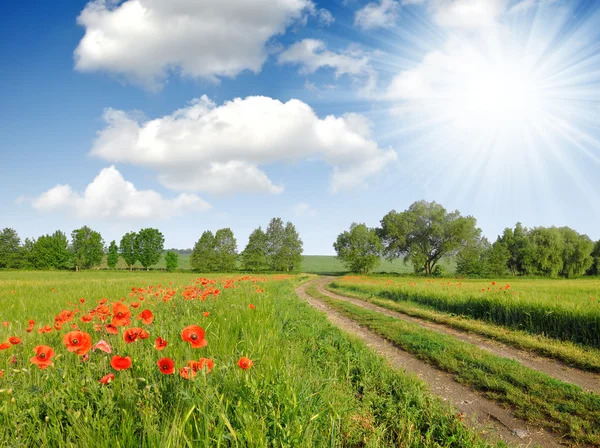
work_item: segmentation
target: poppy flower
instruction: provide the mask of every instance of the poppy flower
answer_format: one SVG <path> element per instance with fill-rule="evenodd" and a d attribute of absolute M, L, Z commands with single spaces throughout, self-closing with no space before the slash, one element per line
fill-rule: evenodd
<path fill-rule="evenodd" d="M 118 302 L 113 304 L 113 314 L 112 325 L 117 326 L 126 326 L 130 324 L 131 312 L 127 306 L 120 302 Z"/>
<path fill-rule="evenodd" d="M 42 334 L 47 333 L 52 331 L 52 327 L 47 325 L 43 327 L 39 329 L 38 328 L 38 333 Z"/>
<path fill-rule="evenodd" d="M 4 371 L 2 370 L 0 370 L 0 377 L 1 379 L 4 375 Z"/>
<path fill-rule="evenodd" d="M 160 358 L 162 359 L 158 360 L 157 364 L 162 374 L 173 374 L 174 372 L 174 368 L 175 364 L 173 360 L 169 358 Z"/>
<path fill-rule="evenodd" d="M 3 325 L 6 327 L 8 327 L 10 323 L 11 322 L 5 321 L 4 320 Z"/>
<path fill-rule="evenodd" d="M 0 350 L 5 350 L 10 348 L 11 346 L 10 342 L 3 342 L 5 343 L 0 343 Z"/>
<path fill-rule="evenodd" d="M 105 324 L 105 328 L 107 332 L 107 333 L 116 335 L 117 334 L 119 333 L 118 329 L 115 325 L 111 324 L 107 324 L 106 326 Z"/>
<path fill-rule="evenodd" d="M 205 334 L 204 330 L 200 327 L 196 325 L 191 325 L 184 328 L 181 334 L 181 338 L 185 341 L 190 343 L 193 348 L 201 348 L 206 346 L 207 342 L 204 338 Z"/>
<path fill-rule="evenodd" d="M 132 360 L 129 356 L 123 357 L 116 355 L 111 359 L 111 367 L 116 370 L 118 371 L 122 370 L 126 370 L 130 368 L 132 364 Z"/>
<path fill-rule="evenodd" d="M 62 330 L 62 322 L 57 321 L 57 322 L 53 323 L 55 324 L 53 325 L 55 330 L 58 331 Z"/>
<path fill-rule="evenodd" d="M 132 304 L 131 302 L 131 307 L 134 308 L 138 308 L 140 307 L 140 303 L 138 302 L 133 302 Z"/>
<path fill-rule="evenodd" d="M 80 318 L 81 322 L 87 323 L 92 321 L 93 320 L 93 316 L 91 314 L 87 314 L 85 315 L 84 315 Z"/>
<path fill-rule="evenodd" d="M 16 356 L 13 355 L 10 360 L 9 362 L 12 364 L 16 364 L 17 363 L 17 359 Z"/>
<path fill-rule="evenodd" d="M 248 305 L 250 309 L 255 309 L 255 305 L 254 304 L 250 304 Z"/>
<path fill-rule="evenodd" d="M 253 361 L 250 359 L 246 357 L 241 357 L 238 362 L 238 365 L 241 369 L 246 370 L 253 366 Z"/>
<path fill-rule="evenodd" d="M 179 369 L 180 376 L 185 379 L 189 379 L 187 380 L 193 379 L 196 375 L 196 373 L 192 368 L 188 367 L 184 367 Z"/>
<path fill-rule="evenodd" d="M 126 343 L 131 343 L 135 342 L 138 338 L 141 339 L 145 339 L 149 336 L 148 332 L 147 332 L 141 328 L 136 327 L 132 327 L 124 331 L 123 338 Z"/>
<path fill-rule="evenodd" d="M 50 346 L 41 345 L 37 346 L 33 349 L 37 356 L 30 358 L 30 362 L 36 365 L 41 369 L 45 369 L 53 364 L 51 359 L 55 354 L 54 350 Z"/>
<path fill-rule="evenodd" d="M 79 301 L 81 304 L 85 303 L 85 299 L 84 298 L 80 298 Z"/>
<path fill-rule="evenodd" d="M 98 350 L 100 350 L 110 354 L 112 351 L 111 347 L 106 341 L 102 340 L 98 341 L 95 345 L 94 344 L 93 351 Z"/>
<path fill-rule="evenodd" d="M 208 317 L 210 314 L 210 312 L 203 312 L 203 316 L 206 317 Z"/>
<path fill-rule="evenodd" d="M 17 345 L 21 343 L 21 339 L 19 337 L 13 336 L 14 337 L 10 337 L 9 340 L 10 344 L 15 345 Z"/>
<path fill-rule="evenodd" d="M 198 371 L 204 369 L 202 368 L 206 368 L 208 373 L 211 371 L 214 366 L 214 361 L 208 358 L 200 358 L 200 360 L 196 361 L 188 361 L 188 366 L 194 370 L 194 371 Z"/>
<path fill-rule="evenodd" d="M 66 347 L 69 352 L 73 352 L 78 355 L 84 355 L 91 349 L 92 345 L 92 338 L 88 333 L 79 331 L 72 331 L 63 335 L 63 341 Z"/>
<path fill-rule="evenodd" d="M 150 310 L 146 309 L 141 312 L 137 317 L 139 319 L 146 325 L 150 325 L 152 322 L 154 317 L 152 312 Z"/>
<path fill-rule="evenodd" d="M 114 380 L 115 376 L 113 373 L 109 373 L 100 379 L 99 382 L 103 383 L 104 384 L 108 384 L 112 381 Z"/>
<path fill-rule="evenodd" d="M 166 348 L 167 346 L 167 341 L 161 338 L 162 337 L 157 337 L 155 343 L 155 349 L 160 351 Z"/>

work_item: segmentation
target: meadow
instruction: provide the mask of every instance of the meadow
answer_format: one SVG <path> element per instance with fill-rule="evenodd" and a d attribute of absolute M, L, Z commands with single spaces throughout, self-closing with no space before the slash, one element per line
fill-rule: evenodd
<path fill-rule="evenodd" d="M 193 274 L 145 272 L 0 272 L 0 446 L 23 446 L 150 447 L 189 446 L 436 446 L 472 447 L 489 446 L 419 380 L 397 372 L 357 340 L 342 333 L 294 294 L 294 288 L 310 278 L 306 276 L 211 276 L 206 279 Z"/>
<path fill-rule="evenodd" d="M 489 280 L 397 278 L 370 276 L 347 276 L 337 280 L 331 284 L 332 288 L 339 291 L 359 293 L 400 303 L 408 303 L 426 306 L 433 310 L 483 321 L 511 329 L 599 348 L 600 344 L 600 280 L 596 278 L 569 280 L 531 279 L 514 279 L 498 281 Z"/>

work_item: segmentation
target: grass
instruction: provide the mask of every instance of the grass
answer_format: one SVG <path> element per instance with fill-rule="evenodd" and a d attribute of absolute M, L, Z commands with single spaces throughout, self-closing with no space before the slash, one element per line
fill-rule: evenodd
<path fill-rule="evenodd" d="M 558 359 L 572 366 L 585 370 L 600 373 L 600 350 L 565 341 L 553 339 L 538 335 L 532 335 L 522 331 L 512 330 L 480 320 L 472 319 L 440 312 L 430 307 L 413 302 L 399 302 L 375 297 L 367 293 L 361 293 L 349 291 L 339 286 L 335 288 L 325 287 L 330 291 L 343 294 L 353 298 L 364 300 L 387 309 L 448 326 L 461 330 L 481 335 L 518 348 L 535 352 L 543 356 Z"/>
<path fill-rule="evenodd" d="M 320 293 L 313 287 L 308 290 L 309 294 L 322 300 L 351 319 L 391 341 L 404 350 L 411 353 L 444 371 L 452 373 L 457 380 L 467 385 L 474 387 L 490 398 L 511 407 L 516 415 L 538 425 L 542 426 L 566 438 L 576 445 L 600 446 L 600 427 L 596 424 L 600 416 L 600 396 L 592 393 L 585 392 L 579 387 L 556 380 L 544 374 L 525 367 L 515 361 L 497 356 L 447 335 L 440 334 L 411 323 L 406 322 L 357 306 L 345 301 L 331 298 Z"/>
<path fill-rule="evenodd" d="M 398 302 L 410 302 L 428 306 L 439 311 L 461 315 L 529 333 L 600 348 L 600 279 L 555 280 L 547 279 L 516 279 L 500 282 L 485 280 L 459 280 L 412 278 L 393 279 L 388 277 L 349 276 L 335 281 L 331 286 L 343 288 L 347 291 L 364 293 Z"/>
<path fill-rule="evenodd" d="M 330 446 L 359 447 L 408 446 L 481 447 L 489 445 L 467 428 L 442 401 L 432 396 L 423 382 L 395 371 L 357 340 L 348 337 L 328 323 L 325 317 L 295 296 L 294 289 L 306 276 L 269 276 L 249 278 L 214 276 L 214 287 L 221 289 L 219 296 L 209 295 L 207 300 L 183 300 L 182 291 L 205 291 L 212 285 L 199 283 L 195 275 L 148 272 L 0 272 L 0 309 L 9 326 L 0 325 L 0 342 L 11 336 L 19 336 L 23 342 L 0 353 L 0 446 L 160 447 L 165 446 Z M 131 326 L 144 326 L 151 337 L 127 345 L 121 336 L 94 331 L 93 323 L 83 323 L 78 318 L 104 298 L 110 303 L 123 298 L 128 305 L 138 301 L 142 306 L 134 310 Z M 66 350 L 61 337 L 73 323 L 92 335 L 94 343 L 103 338 L 112 346 L 113 353 L 90 352 L 87 362 Z M 161 357 L 172 358 L 178 368 L 201 357 L 213 358 L 216 367 L 209 373 L 202 371 L 192 381 L 159 372 L 156 362 Z M 181 328 L 196 323 L 206 330 L 207 347 L 195 350 L 180 338 Z M 38 343 L 55 348 L 54 366 L 42 371 L 28 361 Z M 75 320 L 64 325 L 64 330 L 41 334 L 36 331 L 41 325 L 51 325 L 61 309 L 81 309 Z M 108 364 L 114 354 L 132 356 L 132 368 L 117 373 Z M 154 322 L 147 327 L 134 317 L 144 307 L 154 312 Z M 249 356 L 255 366 L 244 372 L 236 363 L 241 356 Z M 158 353 L 152 346 L 157 335 L 169 341 L 166 349 Z M 106 386 L 98 382 L 99 378 L 112 371 L 116 379 Z M 25 332 L 29 318 L 36 321 L 34 332 Z"/>

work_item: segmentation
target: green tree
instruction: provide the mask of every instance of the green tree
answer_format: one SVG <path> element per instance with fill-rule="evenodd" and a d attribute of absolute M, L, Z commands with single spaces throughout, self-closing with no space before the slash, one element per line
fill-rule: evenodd
<path fill-rule="evenodd" d="M 291 222 L 287 222 L 284 231 L 284 241 L 283 252 L 284 256 L 283 258 L 285 262 L 284 268 L 286 272 L 296 271 L 300 269 L 302 261 L 303 243 L 295 227 Z"/>
<path fill-rule="evenodd" d="M 32 257 L 35 261 L 35 267 L 39 269 L 69 269 L 73 268 L 73 257 L 72 253 L 69 249 L 69 245 L 67 237 L 62 231 L 57 231 L 51 235 L 45 235 L 38 238 L 33 245 L 32 250 Z"/>
<path fill-rule="evenodd" d="M 178 267 L 179 254 L 175 252 L 170 250 L 166 252 L 165 256 L 166 268 L 168 272 L 172 272 L 176 270 Z"/>
<path fill-rule="evenodd" d="M 496 277 L 506 275 L 509 255 L 508 250 L 502 245 L 497 242 L 491 245 L 486 238 L 482 237 L 460 249 L 456 257 L 457 266 L 456 273 L 460 275 L 464 275 L 482 277 Z"/>
<path fill-rule="evenodd" d="M 23 252 L 20 239 L 16 231 L 10 228 L 4 228 L 0 234 L 0 268 L 16 269 L 22 267 L 23 261 Z"/>
<path fill-rule="evenodd" d="M 120 247 L 120 254 L 123 258 L 128 266 L 130 271 L 132 271 L 132 269 L 138 259 L 137 237 L 137 233 L 133 232 L 129 232 L 124 235 L 121 239 L 119 249 Z"/>
<path fill-rule="evenodd" d="M 514 230 L 506 228 L 502 236 L 498 238 L 497 243 L 505 248 L 509 255 L 507 262 L 508 269 L 512 275 L 525 275 L 534 268 L 531 264 L 533 257 L 533 248 L 531 244 L 531 239 L 529 235 L 529 230 L 520 223 L 517 223 Z"/>
<path fill-rule="evenodd" d="M 364 224 L 351 223 L 350 230 L 339 234 L 336 241 L 333 245 L 337 254 L 337 258 L 343 261 L 352 272 L 367 274 L 380 264 L 380 257 L 383 250 L 383 245 L 375 229 L 369 228 Z"/>
<path fill-rule="evenodd" d="M 99 232 L 93 230 L 86 226 L 75 230 L 71 234 L 72 241 L 71 244 L 76 270 L 83 269 L 88 269 L 101 264 L 104 253 L 104 242 Z"/>
<path fill-rule="evenodd" d="M 118 263 L 119 255 L 119 247 L 117 246 L 116 241 L 112 240 L 110 244 L 108 249 L 107 260 L 107 264 L 110 269 L 115 269 Z"/>
<path fill-rule="evenodd" d="M 526 259 L 526 263 L 531 266 L 531 274 L 544 275 L 553 277 L 558 276 L 563 267 L 563 261 L 564 241 L 561 233 L 558 228 L 554 227 L 548 228 L 540 227 L 536 227 L 529 232 L 531 244 L 531 250 Z"/>
<path fill-rule="evenodd" d="M 136 238 L 137 259 L 139 260 L 143 267 L 149 270 L 150 266 L 154 265 L 159 262 L 163 252 L 164 246 L 164 236 L 158 229 L 152 228 L 146 228 L 139 231 Z"/>
<path fill-rule="evenodd" d="M 588 270 L 586 275 L 591 275 L 595 276 L 600 275 L 600 239 L 594 246 L 594 247 L 591 253 L 592 260 L 592 264 Z"/>
<path fill-rule="evenodd" d="M 199 240 L 195 243 L 190 260 L 191 265 L 193 270 L 200 272 L 212 272 L 215 268 L 215 237 L 211 231 L 204 231 Z"/>
<path fill-rule="evenodd" d="M 248 243 L 244 250 L 240 255 L 241 260 L 242 270 L 251 271 L 259 271 L 267 269 L 268 266 L 267 261 L 267 240 L 264 231 L 259 227 L 250 234 Z"/>
<path fill-rule="evenodd" d="M 214 269 L 218 272 L 231 272 L 236 269 L 237 253 L 237 243 L 233 233 L 230 228 L 226 228 L 220 229 L 215 233 L 215 239 L 214 248 L 215 252 L 214 256 L 215 260 Z"/>
<path fill-rule="evenodd" d="M 406 211 L 399 213 L 391 211 L 381 220 L 381 228 L 377 229 L 378 235 L 382 238 L 384 245 L 384 251 L 388 259 L 403 257 L 405 262 L 412 262 L 416 272 L 424 271 L 426 275 L 430 275 L 438 262 L 445 256 L 455 255 L 462 248 L 471 244 L 478 238 L 481 231 L 476 226 L 476 219 L 470 216 L 462 217 L 458 211 L 448 213 L 444 207 L 434 202 L 419 201 L 412 204 Z"/>
<path fill-rule="evenodd" d="M 292 271 L 299 268 L 302 260 L 303 243 L 300 238 L 293 224 L 289 222 L 284 226 L 283 221 L 279 218 L 273 218 L 270 222 L 266 232 L 267 263 L 270 270 L 277 271 Z"/>
<path fill-rule="evenodd" d="M 594 244 L 590 238 L 586 235 L 582 235 L 568 227 L 562 227 L 558 229 L 562 236 L 563 242 L 563 250 L 562 257 L 563 265 L 560 273 L 562 276 L 570 278 L 584 275 L 594 262 L 592 255 L 591 255 L 594 248 Z"/>

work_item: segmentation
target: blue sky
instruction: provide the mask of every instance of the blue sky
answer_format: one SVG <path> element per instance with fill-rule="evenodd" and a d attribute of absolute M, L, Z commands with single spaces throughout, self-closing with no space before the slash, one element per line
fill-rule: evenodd
<path fill-rule="evenodd" d="M 567 225 L 600 240 L 600 8 L 595 1 L 529 0 L 245 0 L 162 1 L 154 0 L 45 2 L 25 0 L 11 3 L 0 19 L 0 131 L 1 227 L 14 227 L 23 239 L 61 230 L 67 232 L 86 224 L 102 232 L 106 243 L 128 231 L 155 225 L 164 232 L 167 247 L 191 248 L 204 230 L 232 227 L 241 251 L 251 230 L 277 216 L 293 221 L 301 234 L 306 254 L 333 254 L 332 241 L 354 221 L 375 226 L 389 210 L 404 210 L 413 202 L 423 198 L 476 217 L 484 234 L 493 240 L 507 226 Z"/>

